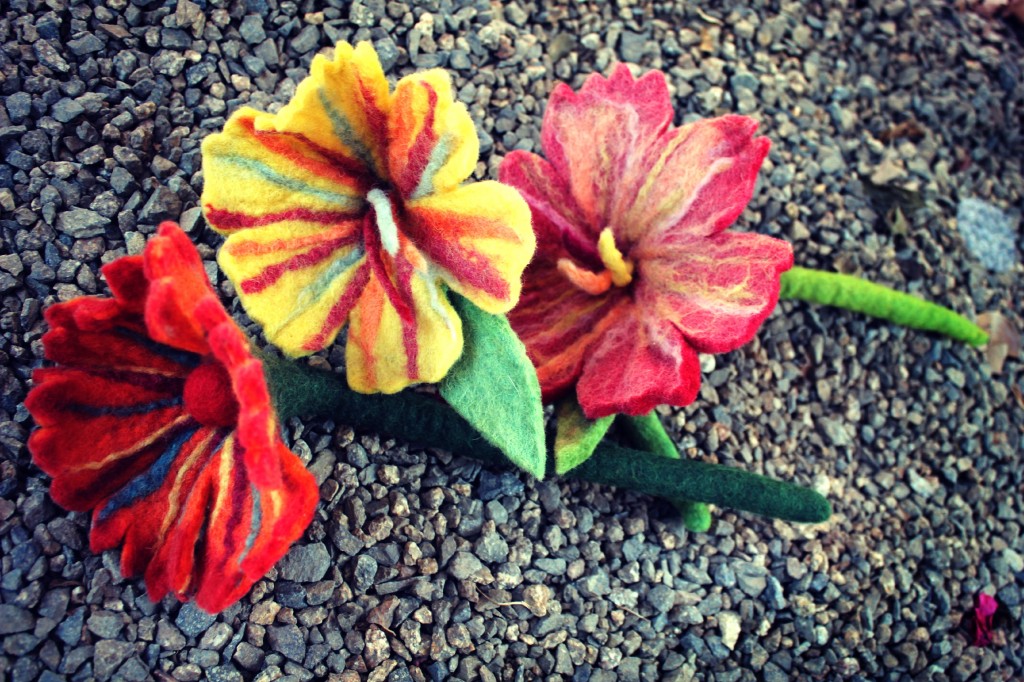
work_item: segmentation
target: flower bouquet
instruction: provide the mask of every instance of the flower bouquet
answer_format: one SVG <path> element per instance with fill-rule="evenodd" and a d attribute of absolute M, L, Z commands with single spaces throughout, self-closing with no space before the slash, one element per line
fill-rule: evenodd
<path fill-rule="evenodd" d="M 695 402 L 700 386 L 700 353 L 729 353 L 751 340 L 782 296 L 838 305 L 980 345 L 988 338 L 977 326 L 945 308 L 845 275 L 794 268 L 791 245 L 774 237 L 729 230 L 749 202 L 770 143 L 747 116 L 726 116 L 676 127 L 667 83 L 659 71 L 636 78 L 625 65 L 589 77 L 578 92 L 563 83 L 554 90 L 544 116 L 540 155 L 516 150 L 503 159 L 498 180 L 468 181 L 477 169 L 479 147 L 475 125 L 442 69 L 411 74 L 391 87 L 370 44 L 338 44 L 331 59 L 319 55 L 290 102 L 274 115 L 243 107 L 203 143 L 203 210 L 210 226 L 226 237 L 217 258 L 246 312 L 284 356 L 254 347 L 221 304 L 188 237 L 172 223 L 164 223 L 140 256 L 125 257 L 103 267 L 112 297 L 76 299 L 47 309 L 46 357 L 56 366 L 39 369 L 27 405 L 39 426 L 29 442 L 36 463 L 53 478 L 51 496 L 68 509 L 93 512 L 91 547 L 96 552 L 120 546 L 123 573 L 144 576 L 151 599 L 174 595 L 216 613 L 243 596 L 305 531 L 319 499 L 314 479 L 280 438 L 282 419 L 320 416 L 499 466 L 511 464 L 541 479 L 550 472 L 669 498 L 692 531 L 708 530 L 713 504 L 798 522 L 823 522 L 831 515 L 828 500 L 811 490 L 730 467 L 682 458 L 655 409 Z M 296 358 L 344 345 L 344 372 L 318 369 Z M 545 420 L 544 403 L 554 403 L 553 419 Z"/>

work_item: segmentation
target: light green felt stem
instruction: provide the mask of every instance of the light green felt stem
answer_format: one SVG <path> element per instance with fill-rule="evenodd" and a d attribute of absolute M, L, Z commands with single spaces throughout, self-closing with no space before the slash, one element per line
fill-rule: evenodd
<path fill-rule="evenodd" d="M 440 400 L 408 391 L 393 395 L 364 395 L 351 391 L 342 376 L 275 358 L 266 358 L 264 367 L 273 400 L 282 418 L 301 415 L 333 418 L 359 429 L 395 436 L 423 446 L 443 449 L 493 465 L 508 467 L 512 466 L 498 449 L 487 442 L 461 417 Z M 649 452 L 622 447 L 605 442 L 598 446 L 593 456 L 569 473 L 568 477 L 604 484 L 621 486 L 659 497 L 691 499 L 796 522 L 822 522 L 829 518 L 832 511 L 827 500 L 814 491 L 734 468 L 686 459 L 673 460 Z"/>
<path fill-rule="evenodd" d="M 681 456 L 674 442 L 668 434 L 656 412 L 651 412 L 642 416 L 619 415 L 619 421 L 632 445 L 671 459 L 680 459 Z M 711 526 L 711 513 L 707 504 L 681 498 L 674 498 L 670 500 L 681 514 L 684 525 L 692 532 L 706 532 Z"/>
<path fill-rule="evenodd" d="M 782 273 L 780 299 L 794 299 L 843 308 L 889 321 L 902 326 L 939 333 L 975 346 L 981 346 L 988 342 L 988 335 L 979 327 L 966 318 L 945 307 L 929 302 L 915 296 L 873 283 L 859 277 L 798 267 Z"/>

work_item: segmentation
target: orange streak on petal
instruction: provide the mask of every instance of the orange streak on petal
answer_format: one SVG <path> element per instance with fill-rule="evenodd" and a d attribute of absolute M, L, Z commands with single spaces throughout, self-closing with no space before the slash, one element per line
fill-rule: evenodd
<path fill-rule="evenodd" d="M 377 277 L 372 274 L 354 311 L 359 317 L 359 330 L 357 334 L 353 334 L 350 326 L 349 343 L 355 342 L 362 353 L 365 363 L 366 383 L 376 386 L 375 359 L 375 346 L 383 313 L 383 308 L 385 304 L 385 292 Z"/>
<path fill-rule="evenodd" d="M 567 366 L 580 362 L 582 356 L 586 355 L 592 343 L 598 340 L 607 330 L 616 325 L 627 309 L 626 305 L 619 305 L 612 309 L 594 325 L 590 331 L 566 346 L 561 352 L 543 359 L 541 364 L 537 368 L 538 379 L 543 387 L 566 370 Z"/>
<path fill-rule="evenodd" d="M 347 221 L 341 225 L 312 234 L 263 242 L 253 241 L 229 241 L 224 247 L 232 256 L 255 256 L 284 251 L 298 250 L 327 241 L 338 239 L 353 235 L 360 221 Z"/>

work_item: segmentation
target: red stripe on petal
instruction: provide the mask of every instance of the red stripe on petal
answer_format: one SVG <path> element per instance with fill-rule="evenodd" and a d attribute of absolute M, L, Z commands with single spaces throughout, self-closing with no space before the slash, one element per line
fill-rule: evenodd
<path fill-rule="evenodd" d="M 309 222 L 326 225 L 332 225 L 352 218 L 354 213 L 343 211 L 327 211 L 302 208 L 294 208 L 277 212 L 260 215 L 256 215 L 216 208 L 208 203 L 205 207 L 206 218 L 215 229 L 226 232 L 230 231 L 263 226 L 283 221 L 296 221 Z"/>
<path fill-rule="evenodd" d="M 393 265 L 385 255 L 372 213 L 364 219 L 363 228 L 367 262 L 381 285 L 389 301 L 403 321 L 414 321 L 414 315 L 411 298 L 408 300 L 404 299 L 396 286 L 391 272 Z"/>
<path fill-rule="evenodd" d="M 313 248 L 308 251 L 267 267 L 257 276 L 243 280 L 240 286 L 242 293 L 253 294 L 261 292 L 277 283 L 284 274 L 296 270 L 315 266 L 331 258 L 338 249 L 346 245 L 354 243 L 353 237 L 349 236 L 328 241 Z"/>
<path fill-rule="evenodd" d="M 498 239 L 513 242 L 519 242 L 518 236 L 504 222 L 448 211 L 435 210 L 418 206 L 403 213 L 402 226 L 410 240 L 435 264 L 446 270 L 457 281 L 502 300 L 507 299 L 510 294 L 509 284 L 491 264 L 491 258 L 462 243 L 462 239 Z"/>
<path fill-rule="evenodd" d="M 305 349 L 313 352 L 321 350 L 324 346 L 328 338 L 337 332 L 345 322 L 359 299 L 370 278 L 371 269 L 365 262 L 353 276 L 342 295 L 330 310 L 320 330 L 303 345 Z"/>
<path fill-rule="evenodd" d="M 369 127 L 374 138 L 374 146 L 376 150 L 382 150 L 386 148 L 387 140 L 387 114 L 379 109 L 376 105 L 377 94 L 364 81 L 361 73 L 357 73 L 357 80 L 364 105 L 363 110 L 365 121 Z"/>
<path fill-rule="evenodd" d="M 417 84 L 425 89 L 428 99 L 428 103 L 423 123 L 412 146 L 410 147 L 407 160 L 400 173 L 400 177 L 396 178 L 396 184 L 403 197 L 409 197 L 415 190 L 419 184 L 425 170 L 430 162 L 432 150 L 438 142 L 438 138 L 434 130 L 435 114 L 438 100 L 438 95 L 432 86 L 428 83 L 422 81 Z"/>
<path fill-rule="evenodd" d="M 264 242 L 237 240 L 231 240 L 225 244 L 224 249 L 233 256 L 257 256 L 284 251 L 293 251 L 314 246 L 329 240 L 349 239 L 344 245 L 359 242 L 358 221 L 347 221 L 340 226 L 312 234 Z"/>
<path fill-rule="evenodd" d="M 403 346 L 406 354 L 407 374 L 411 380 L 418 377 L 418 351 L 417 326 L 414 314 L 411 320 L 402 319 L 402 330 Z M 408 301 L 413 301 L 412 282 L 414 270 L 409 260 L 400 253 L 395 260 L 398 287 L 401 295 Z M 405 248 L 413 248 L 410 244 Z"/>

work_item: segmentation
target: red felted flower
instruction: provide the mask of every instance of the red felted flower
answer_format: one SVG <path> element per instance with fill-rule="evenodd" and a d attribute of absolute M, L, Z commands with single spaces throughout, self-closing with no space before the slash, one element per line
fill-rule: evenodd
<path fill-rule="evenodd" d="M 726 232 L 750 200 L 758 172 L 770 145 L 766 138 L 754 138 L 756 123 L 750 118 L 731 115 L 672 128 L 673 111 L 663 73 L 652 72 L 635 81 L 626 65 L 619 65 L 610 78 L 592 74 L 578 93 L 561 83 L 553 92 L 544 117 L 541 140 L 546 159 L 525 151 L 510 152 L 500 167 L 500 180 L 521 190 L 531 208 L 539 250 L 526 273 L 522 298 L 509 317 L 536 366 L 545 399 L 552 400 L 575 386 L 579 404 L 590 419 L 617 413 L 641 415 L 660 404 L 686 405 L 695 399 L 700 383 L 698 352 L 719 353 L 733 350 L 750 340 L 778 300 L 781 273 L 792 266 L 792 248 L 784 241 L 755 234 Z"/>
<path fill-rule="evenodd" d="M 281 440 L 260 362 L 252 356 L 246 339 L 219 302 L 207 280 L 199 255 L 185 234 L 173 223 L 165 223 L 140 256 L 124 257 L 102 268 L 114 298 L 84 297 L 50 307 L 45 314 L 51 330 L 43 337 L 46 357 L 59 366 L 37 370 L 26 404 L 38 426 L 28 443 L 36 464 L 53 478 L 52 499 L 72 511 L 94 511 L 90 546 L 95 553 L 123 545 L 121 563 L 125 576 L 144 575 L 150 599 L 159 600 L 169 591 L 181 599 L 194 598 L 201 608 L 216 613 L 236 601 L 273 566 L 310 523 L 318 495 L 314 478 Z"/>

